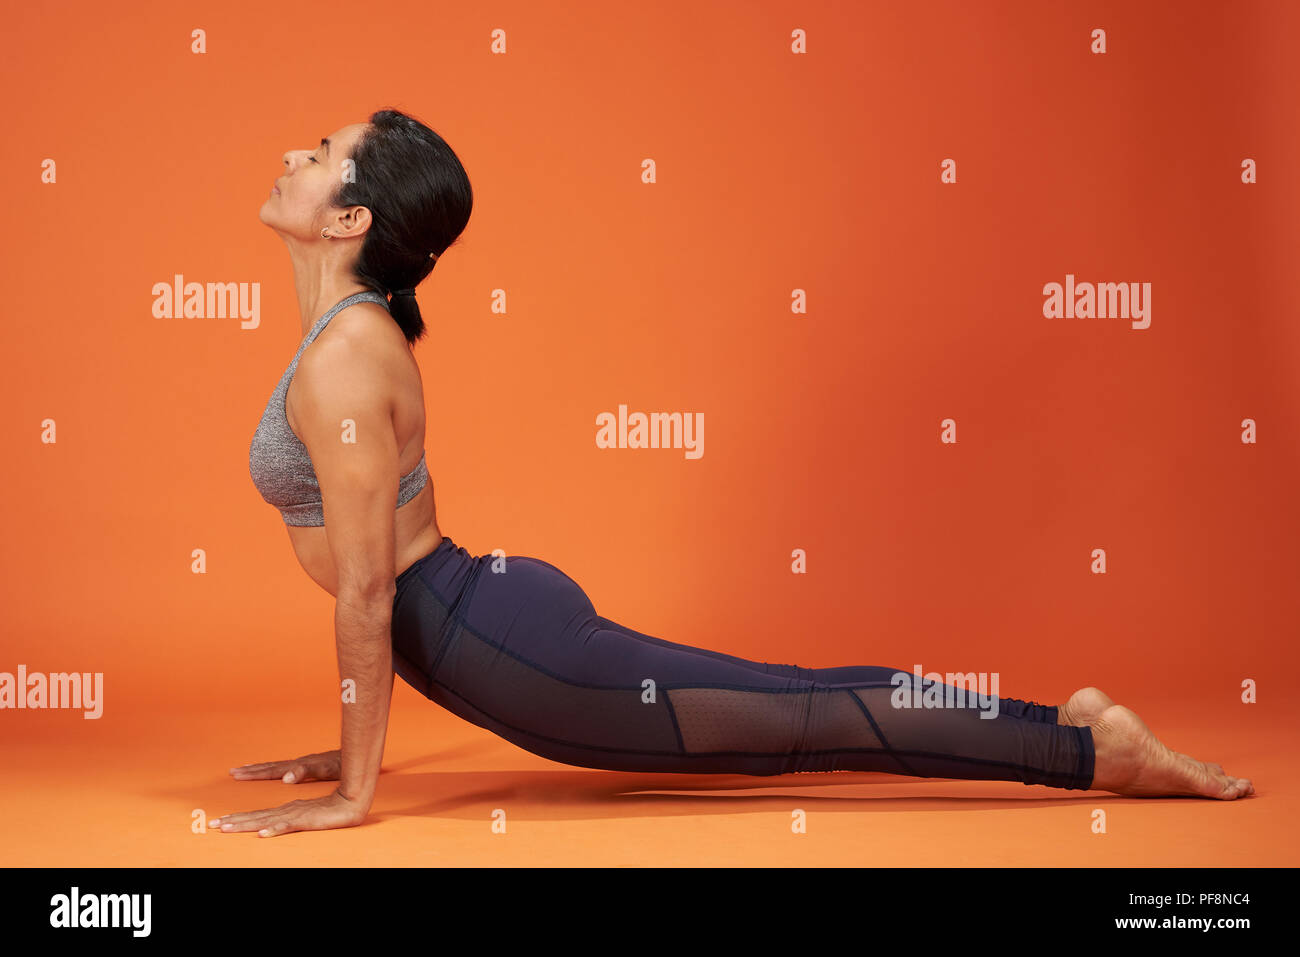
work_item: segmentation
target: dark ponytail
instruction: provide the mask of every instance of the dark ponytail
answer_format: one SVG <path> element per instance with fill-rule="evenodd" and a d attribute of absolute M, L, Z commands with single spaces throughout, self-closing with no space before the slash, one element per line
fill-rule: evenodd
<path fill-rule="evenodd" d="M 395 110 L 381 110 L 370 115 L 370 126 L 359 138 L 353 152 L 355 182 L 342 182 L 332 201 L 335 207 L 365 206 L 372 213 L 372 223 L 366 233 L 354 269 L 357 280 L 385 296 L 400 290 L 411 292 L 430 273 L 443 252 L 458 239 L 468 222 L 472 208 L 472 186 L 457 156 L 438 134 L 412 117 Z M 411 345 L 423 337 L 426 327 L 414 294 L 393 295 L 388 309 Z"/>

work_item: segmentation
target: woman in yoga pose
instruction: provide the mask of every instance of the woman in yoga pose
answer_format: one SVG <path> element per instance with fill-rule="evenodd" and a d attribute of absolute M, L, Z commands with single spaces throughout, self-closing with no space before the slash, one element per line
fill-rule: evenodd
<path fill-rule="evenodd" d="M 345 689 L 340 749 L 230 770 L 238 780 L 340 781 L 331 795 L 214 819 L 223 832 L 257 831 L 263 836 L 360 824 L 372 805 L 380 772 L 394 672 L 435 703 L 531 752 L 569 765 L 629 771 L 770 775 L 803 771 L 860 770 L 929 777 L 1006 780 L 1144 796 L 1187 795 L 1229 800 L 1252 794 L 1252 783 L 1163 746 L 1135 713 L 1093 688 L 1081 688 L 1059 707 L 1001 697 L 992 708 L 895 706 L 912 695 L 914 679 L 928 692 L 952 692 L 900 669 L 868 666 L 813 669 L 763 663 L 648 636 L 599 615 L 577 582 L 546 561 L 524 556 L 475 556 L 439 532 L 425 458 L 423 388 L 412 347 L 426 332 L 413 291 L 467 225 L 472 205 L 471 185 L 454 152 L 429 128 L 401 112 L 385 110 L 323 138 L 315 150 L 291 150 L 259 217 L 282 237 L 290 252 L 304 338 L 266 407 L 250 448 L 250 474 L 265 499 L 279 509 L 305 572 L 334 597 L 337 656 Z"/>

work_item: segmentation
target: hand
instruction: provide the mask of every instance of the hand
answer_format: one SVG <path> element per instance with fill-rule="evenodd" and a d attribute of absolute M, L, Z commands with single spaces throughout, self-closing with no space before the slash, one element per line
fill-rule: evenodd
<path fill-rule="evenodd" d="M 305 781 L 316 781 L 339 780 L 341 771 L 341 751 L 337 749 L 331 751 L 306 755 L 297 759 L 246 765 L 229 769 L 229 773 L 239 780 L 259 780 L 279 778 L 286 783 L 301 783 Z"/>
<path fill-rule="evenodd" d="M 271 837 L 302 830 L 316 830 L 356 826 L 363 822 L 370 807 L 348 799 L 336 790 L 330 794 L 319 798 L 295 800 L 275 808 L 228 814 L 210 821 L 208 826 L 217 827 L 224 833 L 257 830 L 260 837 Z"/>

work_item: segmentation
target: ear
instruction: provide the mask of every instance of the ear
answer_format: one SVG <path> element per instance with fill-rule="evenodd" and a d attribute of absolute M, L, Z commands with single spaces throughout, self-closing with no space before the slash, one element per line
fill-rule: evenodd
<path fill-rule="evenodd" d="M 336 238 L 361 238 L 366 234 L 373 224 L 373 215 L 367 207 L 358 205 L 337 212 L 328 228 Z"/>

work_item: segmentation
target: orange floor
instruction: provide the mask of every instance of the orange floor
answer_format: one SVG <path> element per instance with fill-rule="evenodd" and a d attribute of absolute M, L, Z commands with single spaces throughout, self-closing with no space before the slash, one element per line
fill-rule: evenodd
<path fill-rule="evenodd" d="M 1234 803 L 1191 799 L 1133 799 L 997 782 L 969 782 L 862 773 L 799 774 L 776 778 L 624 773 L 566 767 L 534 756 L 442 710 L 397 684 L 383 774 L 371 818 L 361 827 L 260 838 L 255 834 L 191 833 L 194 810 L 209 816 L 260 808 L 326 792 L 334 785 L 233 781 L 227 767 L 331 748 L 337 744 L 337 708 L 324 707 L 314 712 L 166 713 L 105 723 L 65 712 L 8 711 L 4 715 L 4 785 L 0 792 L 0 864 L 8 866 L 175 866 L 812 865 L 889 866 L 984 865 L 1293 866 L 1299 863 L 1295 711 L 1266 713 L 1263 704 L 1227 706 L 1214 718 L 1192 702 L 1165 701 L 1135 708 L 1170 746 L 1254 779 L 1257 796 Z M 506 834 L 493 834 L 490 817 L 498 807 L 506 812 Z M 791 834 L 792 812 L 807 812 L 807 834 Z M 1094 810 L 1106 811 L 1106 834 L 1091 833 Z M 1268 738 L 1252 729 L 1269 725 Z"/>

